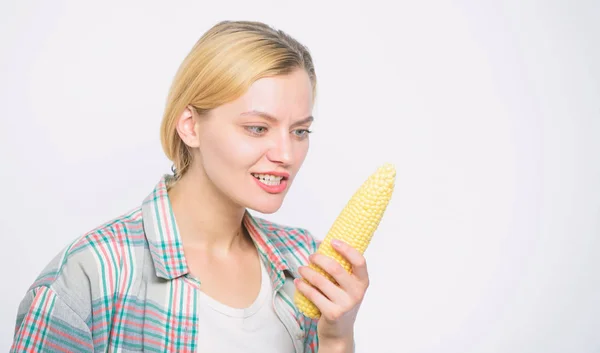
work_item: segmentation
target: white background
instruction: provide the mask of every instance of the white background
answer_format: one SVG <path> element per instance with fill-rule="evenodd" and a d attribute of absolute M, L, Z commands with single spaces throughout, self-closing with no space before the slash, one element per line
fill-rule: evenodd
<path fill-rule="evenodd" d="M 10 347 L 17 306 L 25 291 L 45 264 L 74 237 L 138 205 L 170 167 L 160 148 L 159 126 L 167 91 L 179 63 L 202 33 L 221 19 L 247 19 L 263 21 L 288 32 L 311 48 L 320 85 L 310 154 L 283 208 L 269 219 L 307 228 L 321 239 L 351 194 L 376 167 L 385 161 L 395 163 L 399 174 L 394 198 L 367 253 L 372 282 L 356 325 L 358 352 L 427 352 L 600 353 L 600 1 L 422 1 L 343 1 L 208 1 L 3 1 L 0 7 L 0 183 L 2 190 L 0 219 L 2 284 L 0 311 L 0 347 Z"/>

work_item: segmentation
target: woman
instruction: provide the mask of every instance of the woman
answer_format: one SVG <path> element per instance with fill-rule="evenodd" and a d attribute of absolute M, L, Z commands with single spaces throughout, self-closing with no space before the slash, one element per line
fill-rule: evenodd
<path fill-rule="evenodd" d="M 31 286 L 19 307 L 12 352 L 154 351 L 159 352 L 353 352 L 353 328 L 356 315 L 368 284 L 368 276 L 364 256 L 343 243 L 336 247 L 354 266 L 353 274 L 348 274 L 332 259 L 314 254 L 318 244 L 308 230 L 273 223 L 250 215 L 248 208 L 268 215 L 279 209 L 307 154 L 316 80 L 312 59 L 306 48 L 284 33 L 257 22 L 222 22 L 212 28 L 200 38 L 180 67 L 170 92 L 161 128 L 162 143 L 166 154 L 174 163 L 174 175 L 165 175 L 139 207 L 87 233 L 58 254 Z M 323 315 L 317 320 L 306 318 L 294 306 L 292 298 L 297 288 L 319 307 Z M 339 282 L 339 288 L 308 267 L 309 260 L 320 266 Z M 297 279 L 304 277 L 311 285 Z"/>

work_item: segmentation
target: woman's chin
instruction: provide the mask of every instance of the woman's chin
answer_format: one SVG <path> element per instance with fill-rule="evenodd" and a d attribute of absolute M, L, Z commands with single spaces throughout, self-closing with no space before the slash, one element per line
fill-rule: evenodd
<path fill-rule="evenodd" d="M 248 203 L 247 207 L 257 212 L 264 214 L 272 214 L 276 212 L 281 208 L 282 204 L 282 200 L 255 200 Z"/>
<path fill-rule="evenodd" d="M 244 193 L 240 193 L 237 199 L 245 207 L 264 214 L 271 214 L 277 212 L 281 207 L 289 189 L 289 184 L 286 182 L 286 187 L 282 190 L 262 190 L 265 188 L 256 188 L 255 184 L 253 188 L 246 189 Z"/>

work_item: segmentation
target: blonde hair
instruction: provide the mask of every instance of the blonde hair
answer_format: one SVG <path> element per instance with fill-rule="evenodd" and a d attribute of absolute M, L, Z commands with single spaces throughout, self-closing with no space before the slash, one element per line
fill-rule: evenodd
<path fill-rule="evenodd" d="M 223 21 L 210 28 L 195 44 L 180 66 L 170 89 L 160 131 L 162 147 L 167 157 L 173 162 L 174 173 L 178 179 L 187 171 L 192 162 L 192 156 L 187 146 L 180 138 L 176 129 L 177 119 L 188 105 L 193 106 L 199 114 L 206 114 L 212 109 L 231 101 L 242 95 L 254 81 L 263 77 L 287 74 L 297 69 L 305 69 L 312 84 L 314 98 L 316 91 L 316 76 L 312 58 L 307 48 L 286 33 L 259 22 L 245 21 Z"/>

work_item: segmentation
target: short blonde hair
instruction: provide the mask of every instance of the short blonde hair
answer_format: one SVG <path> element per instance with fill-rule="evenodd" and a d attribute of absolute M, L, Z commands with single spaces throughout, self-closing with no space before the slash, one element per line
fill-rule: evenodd
<path fill-rule="evenodd" d="M 181 177 L 191 165 L 192 157 L 187 145 L 180 139 L 176 129 L 177 119 L 188 105 L 193 106 L 199 114 L 203 114 L 242 95 L 254 81 L 263 77 L 287 74 L 297 69 L 304 69 L 311 80 L 313 91 L 313 98 L 316 94 L 316 76 L 312 58 L 308 49 L 286 33 L 259 22 L 245 21 L 223 21 L 210 28 L 196 43 L 179 67 L 169 92 L 161 126 L 161 144 L 166 155 L 173 163 L 175 177 Z"/>

